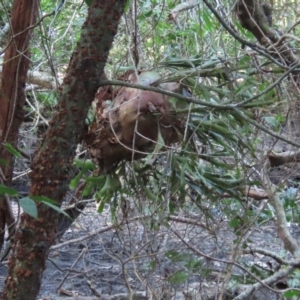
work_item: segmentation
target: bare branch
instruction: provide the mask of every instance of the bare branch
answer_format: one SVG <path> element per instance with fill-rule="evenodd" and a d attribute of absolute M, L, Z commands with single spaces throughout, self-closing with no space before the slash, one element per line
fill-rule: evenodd
<path fill-rule="evenodd" d="M 276 215 L 277 220 L 278 232 L 279 236 L 283 242 L 286 250 L 293 254 L 295 258 L 300 258 L 300 248 L 296 240 L 292 236 L 289 230 L 287 222 L 286 217 L 285 211 L 281 199 L 279 198 L 278 189 L 270 180 L 268 173 L 270 166 L 268 161 L 264 164 L 262 180 L 269 197 L 270 204 L 274 207 Z"/>

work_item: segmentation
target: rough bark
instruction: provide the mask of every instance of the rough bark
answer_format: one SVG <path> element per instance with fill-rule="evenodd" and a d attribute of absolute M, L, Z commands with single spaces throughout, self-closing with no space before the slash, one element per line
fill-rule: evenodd
<path fill-rule="evenodd" d="M 106 1 L 102 0 L 94 0 L 88 12 L 87 18 L 83 25 L 80 39 L 70 61 L 68 69 L 58 96 L 58 104 L 49 128 L 44 137 L 41 146 L 37 151 L 33 160 L 31 177 L 32 183 L 30 195 L 42 195 L 55 200 L 60 205 L 67 190 L 70 179 L 70 172 L 75 152 L 76 146 L 83 136 L 85 131 L 85 119 L 90 105 L 100 83 L 100 78 L 121 17 L 124 10 L 125 0 Z M 38 207 L 38 219 L 34 219 L 23 213 L 12 247 L 13 253 L 9 260 L 9 273 L 5 283 L 2 299 L 35 300 L 40 287 L 42 273 L 45 267 L 45 262 L 50 246 L 54 243 L 55 232 L 58 216 L 56 212 L 41 203 Z"/>
<path fill-rule="evenodd" d="M 25 94 L 24 89 L 30 61 L 28 48 L 32 30 L 27 28 L 35 23 L 38 10 L 39 0 L 15 0 L 12 11 L 11 22 L 11 29 L 9 33 L 9 41 L 11 41 L 5 52 L 2 75 L 0 98 L 0 157 L 2 161 L 5 161 L 5 165 L 0 165 L 0 182 L 5 185 L 10 185 L 12 180 L 14 161 L 14 156 L 3 147 L 3 143 L 8 143 L 16 147 L 19 132 L 19 128 L 24 117 L 23 107 L 25 102 Z M 4 234 L 5 224 L 7 224 L 11 235 L 13 231 L 14 218 L 9 213 L 9 202 L 4 197 L 0 197 L 0 250 L 4 241 Z"/>

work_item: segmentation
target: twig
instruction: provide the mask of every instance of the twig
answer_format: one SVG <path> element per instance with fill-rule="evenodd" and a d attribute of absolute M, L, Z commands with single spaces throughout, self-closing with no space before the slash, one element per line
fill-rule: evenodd
<path fill-rule="evenodd" d="M 187 224 L 196 225 L 201 227 L 207 230 L 211 233 L 215 230 L 210 230 L 204 223 L 197 221 L 195 221 L 189 218 L 179 217 L 173 216 L 169 216 L 168 218 L 173 221 Z"/>
<path fill-rule="evenodd" d="M 204 257 L 210 260 L 219 262 L 236 266 L 242 270 L 247 273 L 256 280 L 258 284 L 261 284 L 258 286 L 263 286 L 275 292 L 279 292 L 267 285 L 270 284 L 285 276 L 284 274 L 283 276 L 278 278 L 276 276 L 276 280 L 271 282 L 267 284 L 264 281 L 268 280 L 270 277 L 264 280 L 262 280 L 252 273 L 247 269 L 238 263 L 234 261 L 232 261 L 221 259 L 215 258 L 206 254 L 192 246 L 190 243 L 186 242 L 184 238 L 177 232 L 174 230 L 171 231 L 191 250 L 199 256 Z M 294 267 L 289 267 L 293 270 L 294 270 Z M 244 298 L 238 299 L 234 298 L 236 300 L 240 300 Z M 286 268 L 284 271 L 287 270 Z M 271 277 L 274 276 L 273 274 Z M 278 273 L 277 271 L 276 274 Z"/>
<path fill-rule="evenodd" d="M 296 269 L 293 267 L 287 267 L 289 268 L 282 269 L 277 272 L 276 272 L 271 276 L 254 284 L 245 289 L 241 294 L 233 299 L 234 300 L 242 300 L 249 299 L 252 292 L 259 289 L 260 287 L 264 286 L 273 291 L 278 293 L 278 292 L 282 293 L 282 291 L 280 290 L 275 290 L 270 288 L 269 285 L 270 285 L 288 275 Z"/>
<path fill-rule="evenodd" d="M 263 249 L 264 248 L 252 248 L 248 249 L 242 250 L 242 253 L 245 254 L 250 254 L 254 255 L 254 253 L 259 253 L 272 258 L 277 262 L 280 264 L 287 265 L 291 265 L 291 262 L 289 262 L 281 257 L 275 253 L 271 251 Z"/>
<path fill-rule="evenodd" d="M 74 262 L 71 267 L 72 270 L 83 255 L 87 250 L 87 248 L 85 248 L 83 249 L 82 250 L 80 254 Z M 61 287 L 68 276 L 70 271 L 67 271 L 65 275 L 61 281 L 61 282 L 58 287 L 57 290 L 58 291 Z"/>
<path fill-rule="evenodd" d="M 67 245 L 85 240 L 98 234 L 106 232 L 116 228 L 123 225 L 125 222 L 126 221 L 122 221 L 121 223 L 108 226 L 104 228 L 99 229 L 95 231 L 93 231 L 86 235 L 79 238 L 72 239 L 70 240 L 59 244 L 51 247 L 50 250 L 55 250 Z M 138 220 L 142 218 L 144 218 L 144 216 L 139 216 L 131 219 L 127 219 L 126 222 L 127 223 L 133 222 Z"/>
<path fill-rule="evenodd" d="M 239 35 L 231 28 L 226 23 L 223 18 L 208 0 L 202 0 L 215 16 L 224 28 L 237 40 L 241 43 L 241 44 L 246 45 L 255 51 L 263 56 L 264 56 L 279 66 L 285 69 L 287 69 L 287 67 L 279 62 L 270 55 L 265 52 L 266 50 L 265 48 L 256 44 L 252 43 L 247 40 L 244 39 Z"/>

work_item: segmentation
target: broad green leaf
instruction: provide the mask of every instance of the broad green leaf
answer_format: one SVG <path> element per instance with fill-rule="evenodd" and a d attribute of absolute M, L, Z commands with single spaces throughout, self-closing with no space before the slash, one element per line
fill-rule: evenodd
<path fill-rule="evenodd" d="M 85 3 L 88 4 L 86 5 L 90 7 L 93 1 L 94 0 L 85 0 Z"/>
<path fill-rule="evenodd" d="M 101 194 L 99 195 L 104 195 L 107 193 L 113 193 L 117 191 L 121 186 L 121 184 L 118 175 L 114 174 L 115 173 L 111 173 L 106 175 L 106 180 L 104 185 L 99 192 Z"/>
<path fill-rule="evenodd" d="M 292 298 L 298 296 L 300 294 L 299 291 L 295 290 L 291 290 L 289 291 L 288 291 L 283 294 L 284 296 L 284 297 L 288 298 Z"/>
<path fill-rule="evenodd" d="M 36 204 L 33 200 L 28 197 L 24 197 L 24 198 L 19 199 L 19 204 L 23 211 L 32 217 L 36 219 L 37 219 L 38 215 Z"/>

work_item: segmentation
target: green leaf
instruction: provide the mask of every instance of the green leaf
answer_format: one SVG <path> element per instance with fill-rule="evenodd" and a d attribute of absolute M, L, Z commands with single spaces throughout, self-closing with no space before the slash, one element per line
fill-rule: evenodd
<path fill-rule="evenodd" d="M 96 168 L 95 165 L 92 160 L 85 160 L 79 159 L 75 159 L 73 165 L 79 168 L 82 168 L 82 170 L 80 171 L 84 172 L 91 171 L 95 169 Z"/>
<path fill-rule="evenodd" d="M 38 215 L 36 204 L 33 200 L 28 197 L 24 197 L 24 198 L 19 199 L 19 203 L 24 212 L 26 213 L 32 217 L 36 219 L 37 219 Z"/>
<path fill-rule="evenodd" d="M 156 262 L 154 261 L 152 261 L 149 266 L 150 266 L 150 269 L 153 270 L 154 270 L 156 266 Z"/>
<path fill-rule="evenodd" d="M 201 261 L 200 261 L 196 259 L 190 259 L 192 260 L 188 260 L 186 264 L 185 263 L 185 267 L 190 271 L 193 272 L 197 272 L 202 268 L 202 264 Z"/>
<path fill-rule="evenodd" d="M 289 291 L 288 291 L 284 293 L 284 297 L 289 298 L 293 298 L 291 297 L 298 296 L 299 295 L 299 291 L 295 290 L 291 290 Z"/>
<path fill-rule="evenodd" d="M 71 219 L 69 215 L 63 210 L 59 207 L 57 205 L 59 204 L 56 201 L 44 196 L 32 196 L 28 197 L 24 197 L 30 199 L 32 201 L 40 202 L 50 207 L 59 213 L 60 213 Z M 23 207 L 24 211 L 26 210 Z"/>
<path fill-rule="evenodd" d="M 150 11 L 144 13 L 145 18 L 146 17 L 150 17 L 152 15 L 153 11 L 152 10 L 148 10 Z"/>
<path fill-rule="evenodd" d="M 102 175 L 97 177 L 94 176 L 88 177 L 84 180 L 89 183 L 89 182 L 95 184 L 95 186 L 103 186 L 105 182 L 106 178 L 106 177 Z"/>
<path fill-rule="evenodd" d="M 90 7 L 93 1 L 94 0 L 85 0 L 86 4 Z"/>
<path fill-rule="evenodd" d="M 99 205 L 97 211 L 98 213 L 102 213 L 105 205 L 106 201 L 101 200 L 99 203 Z"/>
<path fill-rule="evenodd" d="M 71 218 L 64 210 L 57 206 L 52 204 L 52 203 L 46 201 L 42 201 L 42 203 L 48 206 L 59 213 L 60 213 L 67 217 L 67 218 L 71 219 Z"/>
<path fill-rule="evenodd" d="M 16 196 L 18 195 L 18 191 L 12 188 L 10 188 L 1 184 L 0 185 L 0 195 L 6 194 L 10 196 Z"/>
<path fill-rule="evenodd" d="M 208 30 L 206 31 L 212 31 L 214 30 L 213 26 L 214 27 L 211 21 L 211 19 L 210 12 L 208 10 L 204 10 L 202 14 L 203 21 L 206 29 Z"/>
<path fill-rule="evenodd" d="M 92 188 L 94 187 L 94 183 L 90 182 L 89 182 L 84 190 L 83 189 L 82 196 L 84 197 L 88 196 L 91 192 Z"/>
<path fill-rule="evenodd" d="M 236 218 L 234 219 L 233 219 L 229 222 L 229 226 L 232 228 L 238 227 L 241 226 L 242 223 L 240 219 Z"/>
<path fill-rule="evenodd" d="M 77 187 L 81 178 L 82 178 L 83 172 L 79 172 L 71 181 L 69 185 L 70 189 L 73 190 Z"/>
<path fill-rule="evenodd" d="M 99 190 L 98 193 L 103 187 L 106 181 L 106 177 L 104 176 L 100 176 L 96 177 L 93 176 L 85 178 L 87 185 L 83 191 L 82 194 L 83 198 L 84 197 L 89 195 L 93 188 L 97 188 Z M 99 200 L 99 197 L 98 198 Z"/>
<path fill-rule="evenodd" d="M 98 194 L 99 198 L 103 197 L 108 200 L 109 199 L 113 196 L 113 194 L 119 190 L 121 186 L 121 183 L 119 179 L 118 175 L 114 174 L 107 174 L 104 186 L 101 188 L 97 194 Z"/>
<path fill-rule="evenodd" d="M 178 272 L 177 272 L 168 277 L 167 281 L 172 284 L 180 284 L 184 283 L 187 279 L 188 278 L 188 274 L 186 272 L 180 271 Z"/>
<path fill-rule="evenodd" d="M 149 86 L 153 84 L 156 81 L 160 79 L 160 74 L 158 72 L 154 71 L 144 71 L 146 72 L 142 72 L 138 77 L 138 83 L 145 86 Z"/>
<path fill-rule="evenodd" d="M 4 143 L 3 146 L 7 151 L 14 155 L 14 156 L 19 158 L 21 156 L 20 152 L 15 149 L 12 145 L 8 143 Z"/>
<path fill-rule="evenodd" d="M 56 201 L 44 196 L 30 196 L 30 200 L 31 199 L 37 202 L 46 202 L 50 203 L 54 205 L 57 205 L 58 203 Z"/>

